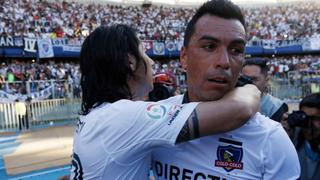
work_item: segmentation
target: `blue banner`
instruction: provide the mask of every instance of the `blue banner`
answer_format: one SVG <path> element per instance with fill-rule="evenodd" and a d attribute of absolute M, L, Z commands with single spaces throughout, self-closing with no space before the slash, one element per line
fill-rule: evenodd
<path fill-rule="evenodd" d="M 17 57 L 15 58 L 24 57 L 38 58 L 57 57 L 79 57 L 83 40 L 62 38 L 48 39 L 41 39 L 22 37 L 0 36 L 0 57 Z M 246 54 L 254 55 L 273 55 L 296 54 L 311 52 L 320 52 L 320 37 L 318 38 L 311 38 L 295 40 L 256 40 L 248 42 L 245 51 Z M 147 54 L 151 57 L 156 57 L 160 56 L 167 57 L 174 57 L 178 58 L 180 54 L 180 50 L 183 44 L 183 41 L 168 41 L 164 42 L 154 41 L 142 41 L 143 46 Z"/>

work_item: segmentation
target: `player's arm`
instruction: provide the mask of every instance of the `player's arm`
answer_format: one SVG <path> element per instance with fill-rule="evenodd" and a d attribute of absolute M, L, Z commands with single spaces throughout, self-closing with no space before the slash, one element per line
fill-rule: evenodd
<path fill-rule="evenodd" d="M 206 102 L 199 103 L 189 117 L 179 134 L 176 143 L 178 143 L 186 141 L 204 136 L 219 133 L 226 132 L 240 127 L 249 120 L 251 116 L 257 112 L 259 108 L 260 96 L 261 92 L 253 85 L 248 84 L 242 87 L 235 88 L 234 90 L 227 94 L 221 99 L 216 101 Z"/>

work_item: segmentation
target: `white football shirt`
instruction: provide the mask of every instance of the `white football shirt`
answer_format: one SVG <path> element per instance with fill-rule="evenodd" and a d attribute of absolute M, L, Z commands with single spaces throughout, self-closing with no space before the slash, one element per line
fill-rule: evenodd
<path fill-rule="evenodd" d="M 261 179 L 270 180 L 296 180 L 300 174 L 300 167 L 298 157 L 295 149 L 291 141 L 280 124 L 258 113 L 257 113 L 243 126 L 235 130 L 228 132 L 204 137 L 179 144 L 173 147 L 159 148 L 152 152 L 152 168 L 155 179 L 180 179 L 178 180 L 192 179 L 205 180 L 203 179 L 218 180 L 240 179 L 253 180 Z M 182 103 L 183 95 L 164 100 L 165 102 L 176 103 Z"/>
<path fill-rule="evenodd" d="M 80 117 L 74 136 L 74 141 L 71 174 L 71 179 L 87 179 L 120 180 L 141 180 L 148 179 L 151 163 L 151 150 L 162 145 L 174 145 L 177 137 L 187 119 L 198 103 L 191 103 L 184 105 L 178 105 L 150 102 L 123 100 L 112 103 L 105 103 L 93 110 L 85 116 Z"/>

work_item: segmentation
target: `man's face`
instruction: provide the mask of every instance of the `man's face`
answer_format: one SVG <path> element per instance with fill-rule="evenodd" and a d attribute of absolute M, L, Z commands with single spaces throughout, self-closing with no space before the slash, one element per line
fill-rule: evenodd
<path fill-rule="evenodd" d="M 305 112 L 309 117 L 314 128 L 313 134 L 313 138 L 320 138 L 320 109 L 312 107 L 302 107 L 301 110 Z M 311 135 L 311 131 L 309 127 L 308 130 L 304 133 L 307 133 L 307 137 Z"/>
<path fill-rule="evenodd" d="M 180 57 L 183 68 L 185 68 L 187 72 L 188 93 L 190 101 L 207 101 L 220 99 L 226 93 L 234 88 L 244 61 L 245 39 L 245 30 L 240 21 L 233 19 L 225 19 L 207 14 L 200 18 L 195 25 L 195 32 L 191 37 L 188 46 L 182 48 Z"/>
<path fill-rule="evenodd" d="M 151 58 L 149 58 L 147 54 L 145 52 L 142 46 L 143 45 L 140 45 L 140 49 L 139 49 L 146 64 L 147 71 L 146 74 L 142 74 L 142 77 L 145 77 L 141 79 L 144 81 L 142 82 L 146 82 L 145 85 L 146 93 L 150 93 L 148 92 L 152 91 L 153 87 L 153 71 L 152 66 L 154 62 Z M 141 68 L 144 66 L 140 66 Z"/>
<path fill-rule="evenodd" d="M 138 65 L 135 63 L 137 63 L 134 57 L 132 55 L 131 57 L 134 64 L 135 74 L 135 78 L 133 79 L 129 79 L 129 85 L 134 97 L 134 99 L 140 99 L 148 94 L 153 88 L 153 71 L 152 66 L 154 62 L 145 53 L 142 47 L 140 45 L 139 50 L 143 59 L 144 60 L 146 65 L 146 70 L 143 62 L 139 62 L 142 64 Z"/>
<path fill-rule="evenodd" d="M 244 75 L 251 77 L 253 82 L 261 92 L 265 92 L 267 87 L 268 78 L 261 72 L 261 68 L 259 66 L 255 65 L 245 65 L 247 66 L 243 67 L 242 72 Z"/>

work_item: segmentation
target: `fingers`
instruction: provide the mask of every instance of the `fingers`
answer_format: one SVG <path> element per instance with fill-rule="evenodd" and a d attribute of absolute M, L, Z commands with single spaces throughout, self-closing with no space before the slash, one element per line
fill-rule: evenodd
<path fill-rule="evenodd" d="M 239 88 L 243 88 L 247 91 L 248 90 L 252 92 L 253 93 L 257 93 L 257 95 L 261 96 L 261 91 L 257 88 L 258 87 L 252 84 L 248 84 L 242 87 Z"/>

